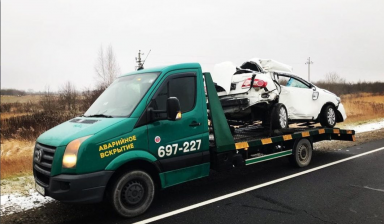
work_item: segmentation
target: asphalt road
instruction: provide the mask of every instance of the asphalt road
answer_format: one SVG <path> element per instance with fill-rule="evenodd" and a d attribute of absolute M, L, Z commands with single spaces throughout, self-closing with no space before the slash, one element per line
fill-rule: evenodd
<path fill-rule="evenodd" d="M 235 196 L 155 221 L 154 223 L 296 223 L 384 223 L 384 150 L 382 150 L 331 166 Z M 47 206 L 0 218 L 3 223 L 128 223 L 137 222 L 195 204 L 244 189 L 294 174 L 379 148 L 384 146 L 384 139 L 337 151 L 314 151 L 312 163 L 307 167 L 299 169 L 291 167 L 286 158 L 274 160 L 226 172 L 218 173 L 214 172 L 209 177 L 183 184 L 158 192 L 153 204 L 145 214 L 133 219 L 123 219 L 115 215 L 111 208 L 107 204 L 87 205 L 71 205 L 59 203 L 52 203 Z"/>

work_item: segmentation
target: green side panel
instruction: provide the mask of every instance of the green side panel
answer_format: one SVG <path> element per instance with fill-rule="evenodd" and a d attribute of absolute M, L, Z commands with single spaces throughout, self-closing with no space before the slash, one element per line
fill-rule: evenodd
<path fill-rule="evenodd" d="M 116 170 L 121 166 L 128 162 L 128 161 L 137 160 L 144 160 L 150 162 L 155 162 L 157 159 L 151 154 L 145 151 L 133 150 L 135 151 L 130 151 L 123 154 L 114 159 L 111 163 L 109 163 L 105 170 Z"/>
<path fill-rule="evenodd" d="M 171 171 L 160 173 L 160 177 L 162 186 L 162 188 L 166 188 L 175 185 L 185 182 L 204 177 L 209 175 L 210 167 L 210 163 L 206 163 L 198 165 L 189 167 Z"/>
<path fill-rule="evenodd" d="M 210 112 L 211 116 L 211 120 L 213 125 L 215 140 L 216 145 L 216 149 L 218 152 L 222 152 L 231 150 L 235 149 L 233 136 L 232 135 L 222 108 L 219 98 L 215 89 L 213 81 L 210 73 L 203 73 L 205 78 L 207 92 Z"/>
<path fill-rule="evenodd" d="M 283 151 L 281 152 L 268 155 L 259 157 L 246 160 L 246 165 L 248 165 L 256 163 L 265 161 L 270 160 L 281 157 L 290 155 L 292 154 L 292 150 L 286 150 L 288 151 Z"/>

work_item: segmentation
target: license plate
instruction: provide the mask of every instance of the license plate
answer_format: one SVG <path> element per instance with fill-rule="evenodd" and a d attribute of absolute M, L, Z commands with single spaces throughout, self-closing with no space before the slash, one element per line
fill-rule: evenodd
<path fill-rule="evenodd" d="M 37 192 L 38 192 L 42 195 L 45 196 L 45 188 L 41 186 L 37 183 L 35 183 L 35 187 Z"/>

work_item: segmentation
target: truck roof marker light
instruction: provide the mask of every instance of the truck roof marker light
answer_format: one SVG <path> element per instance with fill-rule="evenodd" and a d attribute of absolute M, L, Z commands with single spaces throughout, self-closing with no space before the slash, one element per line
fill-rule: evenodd
<path fill-rule="evenodd" d="M 182 114 L 181 111 L 179 111 L 176 116 L 176 120 L 180 120 L 182 118 Z"/>

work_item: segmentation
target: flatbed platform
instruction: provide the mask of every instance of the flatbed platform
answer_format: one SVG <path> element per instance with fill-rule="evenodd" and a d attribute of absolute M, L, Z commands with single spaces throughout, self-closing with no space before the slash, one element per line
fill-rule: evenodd
<path fill-rule="evenodd" d="M 300 138 L 309 137 L 313 139 L 313 142 L 324 140 L 329 140 L 333 139 L 338 140 L 347 140 L 354 141 L 355 136 L 355 130 L 347 130 L 336 128 L 311 127 L 297 128 L 291 128 L 275 130 L 274 129 L 271 133 L 269 129 L 264 127 L 260 125 L 251 125 L 246 127 L 236 128 L 232 134 L 234 141 L 236 149 L 240 149 L 263 145 L 266 145 L 295 139 Z M 214 146 L 214 139 L 213 135 L 210 135 L 211 146 Z"/>

